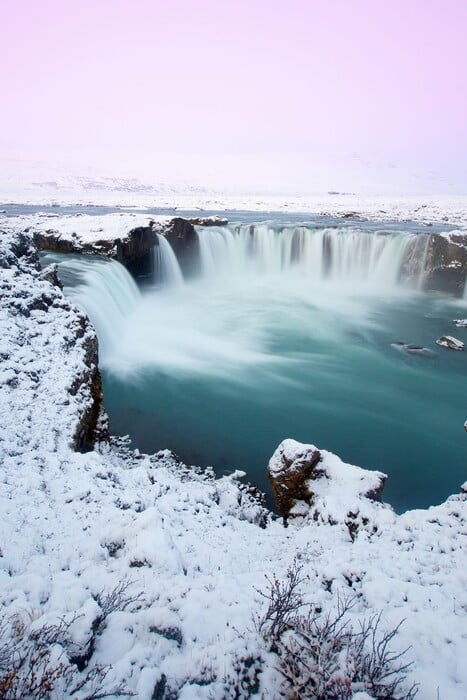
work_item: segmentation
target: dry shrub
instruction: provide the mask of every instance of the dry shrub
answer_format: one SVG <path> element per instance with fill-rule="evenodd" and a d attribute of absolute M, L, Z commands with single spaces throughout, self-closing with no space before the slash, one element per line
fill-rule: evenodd
<path fill-rule="evenodd" d="M 255 620 L 256 626 L 266 643 L 269 651 L 277 657 L 277 668 L 283 677 L 282 696 L 291 700 L 350 700 L 356 691 L 364 691 L 376 700 L 413 700 L 417 691 L 417 685 L 407 683 L 412 664 L 404 659 L 408 649 L 398 651 L 391 648 L 402 622 L 390 631 L 381 629 L 382 612 L 361 620 L 357 627 L 351 622 L 349 613 L 356 603 L 356 598 L 337 598 L 336 612 L 324 614 L 318 609 L 303 604 L 300 588 L 302 580 L 300 564 L 296 560 L 287 572 L 285 581 L 281 582 L 275 577 L 267 579 L 269 586 L 266 592 L 259 591 L 268 603 L 265 613 Z"/>

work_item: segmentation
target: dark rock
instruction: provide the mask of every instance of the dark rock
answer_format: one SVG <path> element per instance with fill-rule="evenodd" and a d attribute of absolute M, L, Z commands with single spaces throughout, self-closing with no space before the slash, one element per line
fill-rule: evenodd
<path fill-rule="evenodd" d="M 66 253 L 81 252 L 81 246 L 73 240 L 66 239 L 62 238 L 62 235 L 56 232 L 50 230 L 44 233 L 33 232 L 33 241 L 37 249 L 52 252 Z"/>
<path fill-rule="evenodd" d="M 209 217 L 200 217 L 190 218 L 186 220 L 192 224 L 206 227 L 211 226 L 224 226 L 228 224 L 228 219 L 218 216 L 213 216 Z"/>
<path fill-rule="evenodd" d="M 165 700 L 166 694 L 167 678 L 165 674 L 162 674 L 160 679 L 156 683 L 151 696 L 151 700 Z"/>
<path fill-rule="evenodd" d="M 183 638 L 182 631 L 177 627 L 173 626 L 167 627 L 163 627 L 151 626 L 148 631 L 159 635 L 170 641 L 175 641 L 179 647 L 183 645 Z"/>
<path fill-rule="evenodd" d="M 60 288 L 58 289 L 63 289 L 63 284 L 59 278 L 57 272 L 58 266 L 54 263 L 49 265 L 44 268 L 41 273 L 41 278 L 47 281 L 54 286 Z"/>
<path fill-rule="evenodd" d="M 426 357 L 435 357 L 436 353 L 429 349 L 412 343 L 406 343 L 399 341 L 394 342 L 390 346 L 406 354 L 419 356 Z"/>
<path fill-rule="evenodd" d="M 77 239 L 63 238 L 61 234 L 52 230 L 43 233 L 33 232 L 33 240 L 36 247 L 40 250 L 63 253 L 78 253 L 94 255 L 101 255 L 113 258 L 122 264 L 136 277 L 147 274 L 152 270 L 152 248 L 157 244 L 157 237 L 154 225 L 152 221 L 149 226 L 132 229 L 124 238 L 98 240 L 93 243 L 82 243 Z"/>
<path fill-rule="evenodd" d="M 149 226 L 136 228 L 130 231 L 128 235 L 123 239 L 115 239 L 115 246 L 115 259 L 126 267 L 135 278 L 152 273 L 152 251 L 157 242 L 157 235 L 153 221 Z"/>
<path fill-rule="evenodd" d="M 197 234 L 193 223 L 189 220 L 179 217 L 173 219 L 164 227 L 163 234 L 170 243 L 174 251 L 185 278 L 193 277 L 199 271 L 200 258 L 199 243 Z"/>
<path fill-rule="evenodd" d="M 85 368 L 76 378 L 69 390 L 71 395 L 76 395 L 83 388 L 89 387 L 92 399 L 91 404 L 85 408 L 81 416 L 73 438 L 73 448 L 79 452 L 87 452 L 92 450 L 97 442 L 107 441 L 109 437 L 107 419 L 103 405 L 103 395 L 101 378 L 98 366 L 98 341 L 94 331 L 91 331 L 90 321 L 84 315 L 79 317 L 79 322 L 75 331 L 77 338 L 83 337 L 87 332 L 89 336 L 85 342 L 85 355 L 84 360 Z"/>
<path fill-rule="evenodd" d="M 459 297 L 463 295 L 467 271 L 467 234 L 450 234 L 449 238 L 438 235 L 431 235 L 427 251 L 426 262 L 426 272 L 423 283 L 423 289 L 430 290 L 444 291 Z"/>
<path fill-rule="evenodd" d="M 387 480 L 387 476 L 381 473 L 379 479 L 377 486 L 362 495 L 372 501 L 381 502 L 382 498 L 382 494 Z"/>
<path fill-rule="evenodd" d="M 281 514 L 286 522 L 292 508 L 298 500 L 310 504 L 312 496 L 306 482 L 312 477 L 313 472 L 321 457 L 320 452 L 311 446 L 303 446 L 302 450 L 291 455 L 287 454 L 283 443 L 275 454 L 275 458 L 270 461 L 268 469 L 268 475 L 272 488 L 276 504 L 277 511 Z"/>

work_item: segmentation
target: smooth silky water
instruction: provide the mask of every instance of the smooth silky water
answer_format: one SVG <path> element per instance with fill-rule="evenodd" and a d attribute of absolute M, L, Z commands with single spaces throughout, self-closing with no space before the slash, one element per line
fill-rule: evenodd
<path fill-rule="evenodd" d="M 46 256 L 44 261 L 57 260 L 67 294 L 90 315 L 99 335 L 105 404 L 113 434 L 130 434 L 133 446 L 150 453 L 168 447 L 188 463 L 213 466 L 219 474 L 242 468 L 252 482 L 270 494 L 266 472 L 268 459 L 280 441 L 288 436 L 335 452 L 345 461 L 386 472 L 390 477 L 383 497 L 398 510 L 435 504 L 457 491 L 466 477 L 467 436 L 462 425 L 467 418 L 467 353 L 442 349 L 434 343 L 440 335 L 451 334 L 467 342 L 467 329 L 453 328 L 452 319 L 467 315 L 467 301 L 416 290 L 422 281 L 427 237 L 400 230 L 363 231 L 361 227 L 328 228 L 248 226 L 199 229 L 200 275 L 185 282 L 169 244 L 162 239 L 154 252 L 155 277 L 140 290 L 119 263 L 81 256 Z M 399 341 L 418 344 L 426 349 L 421 355 L 408 353 L 395 344 Z M 411 266 L 410 286 L 399 282 L 403 264 Z"/>

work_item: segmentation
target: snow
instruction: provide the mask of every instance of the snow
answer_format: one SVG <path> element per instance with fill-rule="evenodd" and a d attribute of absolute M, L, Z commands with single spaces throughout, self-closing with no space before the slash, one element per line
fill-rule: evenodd
<path fill-rule="evenodd" d="M 336 594 L 358 596 L 351 615 L 355 622 L 382 609 L 384 626 L 390 628 L 405 620 L 394 643 L 414 661 L 410 679 L 421 683 L 418 697 L 457 700 L 464 698 L 467 681 L 466 652 L 467 573 L 466 548 L 467 494 L 454 495 L 442 505 L 397 516 L 388 505 L 374 503 L 361 495 L 382 476 L 347 464 L 322 449 L 324 478 L 312 483 L 316 497 L 310 512 L 302 508 L 301 522 L 285 528 L 242 489 L 240 472 L 221 479 L 182 464 L 167 450 L 149 456 L 130 450 L 124 439 L 114 439 L 83 455 L 70 448 L 79 420 L 91 398 L 86 379 L 86 343 L 93 339 L 93 329 L 85 323 L 82 337 L 83 318 L 41 274 L 28 239 L 6 230 L 0 237 L 0 416 L 0 484 L 0 605 L 4 614 L 21 616 L 37 630 L 43 623 L 78 615 L 71 627 L 74 644 L 85 648 L 100 610 L 102 597 L 124 581 L 132 600 L 109 614 L 97 638 L 91 664 L 112 664 L 105 682 L 109 689 L 123 679 L 139 699 L 149 700 L 165 674 L 167 686 L 183 698 L 224 698 L 239 658 L 262 658 L 259 697 L 278 698 L 280 678 L 254 625 L 253 616 L 264 609 L 265 575 L 284 577 L 295 556 L 304 568 L 303 598 L 329 612 L 337 606 Z M 289 440 L 286 444 L 290 457 L 316 448 Z M 352 538 L 348 513 L 356 514 L 360 525 Z M 75 396 L 68 391 L 78 377 L 83 380 Z M 369 697 L 360 691 L 353 699 Z M 69 226 L 56 219 L 53 226 Z"/>
<path fill-rule="evenodd" d="M 3 229 L 11 231 L 21 231 L 26 230 L 44 234 L 49 232 L 58 233 L 63 240 L 73 241 L 77 244 L 94 244 L 104 241 L 113 241 L 118 238 L 124 239 L 132 229 L 149 226 L 151 221 L 163 224 L 170 220 L 170 217 L 144 214 L 118 212 L 101 215 L 78 214 L 60 215 L 42 212 L 32 215 L 24 215 L 16 217 L 10 217 L 0 223 Z"/>
<path fill-rule="evenodd" d="M 186 193 L 146 198 L 119 194 L 112 197 L 93 196 L 83 197 L 26 197 L 22 192 L 16 197 L 3 196 L 0 188 L 0 202 L 42 206 L 97 206 L 144 209 L 155 208 L 182 211 L 198 211 L 201 215 L 205 211 L 222 213 L 226 211 L 252 211 L 265 214 L 272 212 L 308 213 L 316 215 L 343 216 L 353 216 L 376 221 L 414 221 L 429 227 L 433 222 L 459 226 L 464 232 L 467 228 L 467 196 L 450 196 L 446 195 L 428 196 L 421 200 L 419 196 L 396 197 L 356 195 L 313 195 L 298 197 L 276 196 L 257 197 L 249 195 L 219 195 L 215 193 L 198 195 Z M 143 222 L 156 217 L 142 214 Z M 42 216 L 52 219 L 54 215 L 46 214 Z M 115 216 L 125 215 L 122 211 Z"/>
<path fill-rule="evenodd" d="M 225 194 L 226 190 L 217 191 L 213 183 L 202 187 L 190 185 L 178 178 L 169 182 L 140 181 L 133 177 L 117 177 L 92 170 L 85 173 L 77 173 L 72 169 L 47 163 L 25 163 L 12 159 L 1 159 L 0 164 L 0 205 L 9 204 L 44 206 L 100 206 L 117 208 L 154 209 L 169 209 L 175 212 L 186 211 L 212 212 L 243 211 L 326 214 L 333 216 L 355 216 L 375 220 L 414 221 L 430 226 L 433 222 L 453 224 L 467 230 L 467 196 L 458 194 L 423 194 L 397 195 L 382 191 L 381 194 L 371 194 L 372 176 L 359 192 L 336 192 L 316 186 L 308 194 L 292 195 L 288 189 L 287 194 L 263 194 L 253 191 Z M 343 163 L 335 163 L 328 174 L 337 174 Z M 96 238 L 89 238 L 91 242 L 98 239 L 100 224 L 94 223 Z M 403 192 L 412 191 L 406 182 L 399 186 Z M 76 224 L 78 236 L 87 227 Z M 116 231 L 121 230 L 116 217 Z M 199 162 L 194 171 L 199 175 Z"/>
<path fill-rule="evenodd" d="M 438 345 L 457 350 L 464 350 L 464 343 L 450 335 L 446 335 L 440 337 L 436 342 Z"/>

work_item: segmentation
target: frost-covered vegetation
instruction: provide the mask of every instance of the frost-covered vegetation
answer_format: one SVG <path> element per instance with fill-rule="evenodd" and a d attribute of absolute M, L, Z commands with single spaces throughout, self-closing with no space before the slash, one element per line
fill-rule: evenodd
<path fill-rule="evenodd" d="M 141 699 L 196 698 L 411 698 L 417 682 L 419 699 L 462 700 L 467 686 L 466 651 L 466 496 L 464 492 L 427 511 L 410 511 L 398 517 L 388 506 L 367 500 L 355 483 L 362 473 L 322 450 L 321 471 L 325 474 L 310 510 L 304 507 L 287 529 L 267 512 L 241 480 L 239 472 L 221 479 L 184 465 L 167 450 L 150 456 L 131 450 L 124 439 L 101 440 L 90 452 L 77 452 L 89 422 L 96 418 L 96 374 L 93 329 L 42 274 L 28 236 L 4 233 L 0 237 L 0 410 L 2 429 L 0 433 L 0 552 L 0 688 L 4 698 L 100 698 L 131 694 Z M 101 414 L 92 435 L 106 437 Z"/>

